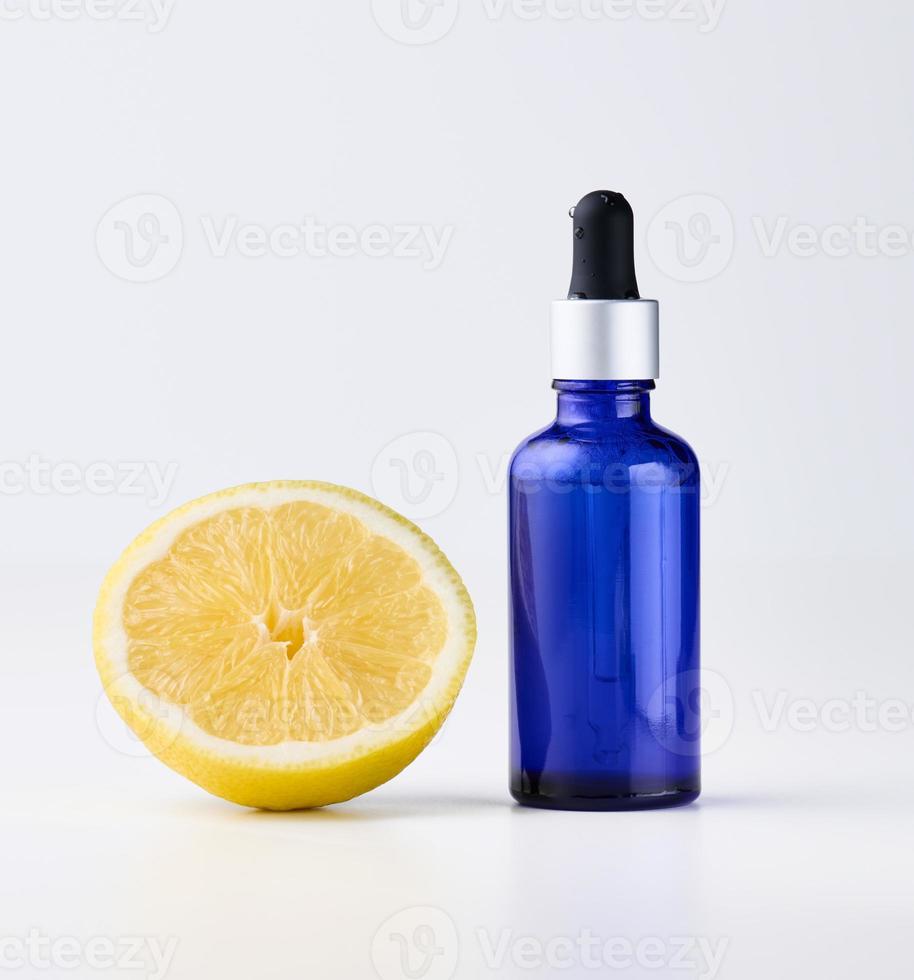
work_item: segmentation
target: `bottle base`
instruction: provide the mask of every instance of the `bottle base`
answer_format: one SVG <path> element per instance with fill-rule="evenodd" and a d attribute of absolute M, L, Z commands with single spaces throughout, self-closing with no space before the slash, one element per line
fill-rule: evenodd
<path fill-rule="evenodd" d="M 685 806 L 695 801 L 700 796 L 700 789 L 676 789 L 671 791 L 658 793 L 632 794 L 613 796 L 577 796 L 573 795 L 551 796 L 540 793 L 528 793 L 511 788 L 511 794 L 518 804 L 528 807 L 557 810 L 576 811 L 629 811 L 668 808 Z"/>

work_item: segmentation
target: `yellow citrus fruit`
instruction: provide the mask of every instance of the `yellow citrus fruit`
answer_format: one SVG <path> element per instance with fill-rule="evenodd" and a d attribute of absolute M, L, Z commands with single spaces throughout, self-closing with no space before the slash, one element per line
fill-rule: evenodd
<path fill-rule="evenodd" d="M 237 487 L 195 500 L 156 522 L 130 545 L 104 581 L 94 616 L 94 655 L 107 694 L 128 725 L 162 761 L 214 794 L 240 804 L 271 809 L 314 807 L 350 799 L 392 778 L 418 755 L 442 724 L 460 688 L 474 648 L 476 633 L 474 610 L 462 581 L 438 547 L 412 523 L 373 499 L 347 488 L 315 482 L 274 482 Z"/>

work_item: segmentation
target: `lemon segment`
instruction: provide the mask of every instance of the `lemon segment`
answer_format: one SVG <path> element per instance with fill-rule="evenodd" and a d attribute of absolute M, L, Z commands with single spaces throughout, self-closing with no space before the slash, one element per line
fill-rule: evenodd
<path fill-rule="evenodd" d="M 217 795 L 252 806 L 282 809 L 336 803 L 388 780 L 413 759 L 440 727 L 461 685 L 475 642 L 475 616 L 462 581 L 432 541 L 404 518 L 361 493 L 327 484 L 281 482 L 240 487 L 196 500 L 159 521 L 130 546 L 105 580 L 96 611 L 94 634 L 97 665 L 111 701 L 133 729 L 163 761 Z"/>

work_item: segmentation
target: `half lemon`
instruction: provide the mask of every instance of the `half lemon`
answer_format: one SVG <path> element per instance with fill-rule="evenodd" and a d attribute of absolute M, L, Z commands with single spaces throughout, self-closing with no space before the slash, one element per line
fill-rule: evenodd
<path fill-rule="evenodd" d="M 476 627 L 472 604 L 460 577 L 431 539 L 406 519 L 369 497 L 347 488 L 317 482 L 274 482 L 237 487 L 195 500 L 156 522 L 130 545 L 105 579 L 94 615 L 94 655 L 106 692 L 125 722 L 162 761 L 215 795 L 243 805 L 272 809 L 316 807 L 352 798 L 394 777 L 420 753 L 443 723 L 459 691 L 475 645 Z"/>

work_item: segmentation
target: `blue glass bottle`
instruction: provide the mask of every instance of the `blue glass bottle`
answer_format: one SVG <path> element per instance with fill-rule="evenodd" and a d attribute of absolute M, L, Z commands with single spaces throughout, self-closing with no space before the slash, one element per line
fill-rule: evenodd
<path fill-rule="evenodd" d="M 523 804 L 566 809 L 628 809 L 689 803 L 699 794 L 699 466 L 689 445 L 650 419 L 650 381 L 556 381 L 558 413 L 554 424 L 524 442 L 514 455 L 510 472 L 511 607 L 512 613 L 512 718 L 511 793 Z"/>
<path fill-rule="evenodd" d="M 687 804 L 700 792 L 699 573 L 699 465 L 689 445 L 651 419 L 650 397 L 657 371 L 657 303 L 638 299 L 637 286 L 628 289 L 624 299 L 590 300 L 572 283 L 572 299 L 553 305 L 553 360 L 559 411 L 553 424 L 520 444 L 510 466 L 511 700 L 511 794 L 521 804 L 556 809 L 605 810 L 638 809 Z M 648 380 L 621 380 L 619 369 L 642 370 L 631 377 Z M 597 192 L 601 208 L 611 192 Z M 629 208 L 621 195 L 612 203 Z"/>

